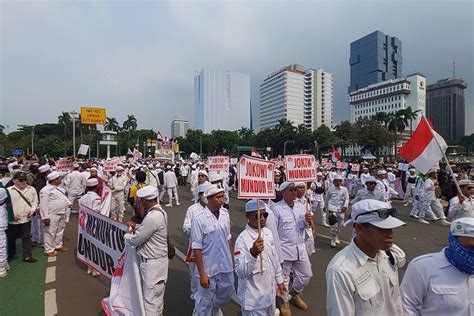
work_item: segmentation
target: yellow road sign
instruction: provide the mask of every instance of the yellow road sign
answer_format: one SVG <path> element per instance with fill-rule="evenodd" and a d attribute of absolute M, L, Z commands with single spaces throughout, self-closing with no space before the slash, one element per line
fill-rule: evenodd
<path fill-rule="evenodd" d="M 104 125 L 106 121 L 106 109 L 104 108 L 99 108 L 81 107 L 81 124 L 91 124 Z"/>

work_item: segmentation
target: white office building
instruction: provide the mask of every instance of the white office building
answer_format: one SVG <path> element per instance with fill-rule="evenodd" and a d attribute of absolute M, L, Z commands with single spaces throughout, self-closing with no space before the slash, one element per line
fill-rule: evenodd
<path fill-rule="evenodd" d="M 333 109 L 333 86 L 332 75 L 320 69 L 316 70 L 312 69 L 305 70 L 305 66 L 296 64 L 283 68 L 271 74 L 260 86 L 260 108 L 259 129 L 273 128 L 277 125 L 279 120 L 286 119 L 292 122 L 296 126 L 302 124 L 312 130 L 316 129 L 323 124 L 332 127 Z"/>
<path fill-rule="evenodd" d="M 361 118 L 369 118 L 373 116 L 378 112 L 393 113 L 411 106 L 413 111 L 422 110 L 416 121 L 413 121 L 413 129 L 415 129 L 422 115 L 426 113 L 426 77 L 420 74 L 416 73 L 405 77 L 381 82 L 380 82 L 355 91 L 349 94 L 350 102 L 351 120 L 352 124 Z"/>
<path fill-rule="evenodd" d="M 187 131 L 189 130 L 190 126 L 190 121 L 185 119 L 182 117 L 176 117 L 171 123 L 171 136 L 172 138 L 179 137 L 185 137 Z"/>
<path fill-rule="evenodd" d="M 243 127 L 250 128 L 250 76 L 246 74 L 219 68 L 207 67 L 196 73 L 194 80 L 194 103 L 195 113 L 194 128 L 202 130 L 205 134 L 215 130 L 237 130 Z"/>

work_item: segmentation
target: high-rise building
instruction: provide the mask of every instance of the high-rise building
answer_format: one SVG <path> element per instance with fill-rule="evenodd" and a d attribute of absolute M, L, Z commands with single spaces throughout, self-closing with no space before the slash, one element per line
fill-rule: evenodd
<path fill-rule="evenodd" d="M 447 141 L 456 141 L 465 135 L 465 103 L 464 90 L 467 86 L 463 79 L 443 79 L 427 86 L 427 90 L 426 101 L 427 101 L 426 112 L 427 117 L 432 123 L 435 130 Z"/>
<path fill-rule="evenodd" d="M 274 128 L 282 118 L 292 122 L 296 126 L 302 124 L 308 128 L 313 130 L 324 124 L 331 128 L 333 121 L 333 75 L 321 69 L 316 70 L 312 69 L 305 70 L 303 65 L 294 64 L 283 68 L 269 75 L 260 86 L 260 106 L 259 129 Z"/>
<path fill-rule="evenodd" d="M 394 113 L 410 106 L 413 111 L 421 110 L 418 117 L 412 124 L 412 128 L 415 129 L 421 117 L 422 113 L 425 113 L 426 107 L 426 79 L 424 75 L 416 73 L 406 77 L 385 81 L 370 85 L 366 87 L 353 92 L 349 94 L 351 109 L 351 122 L 353 123 L 362 118 L 370 118 L 379 112 Z"/>
<path fill-rule="evenodd" d="M 398 38 L 387 35 L 379 31 L 375 31 L 355 41 L 350 44 L 350 57 L 349 61 L 350 69 L 350 86 L 347 88 L 349 93 L 353 92 L 379 82 L 400 78 L 402 74 L 402 51 L 401 42 Z"/>
<path fill-rule="evenodd" d="M 190 122 L 182 117 L 176 117 L 171 123 L 171 136 L 172 138 L 179 137 L 185 137 L 187 130 L 189 130 L 190 126 Z"/>
<path fill-rule="evenodd" d="M 305 126 L 313 131 L 322 125 L 325 125 L 332 129 L 333 123 L 333 75 L 321 69 L 313 70 L 315 69 L 308 69 L 305 73 L 305 89 L 304 87 L 305 95 Z"/>
<path fill-rule="evenodd" d="M 226 70 L 220 68 L 206 67 L 194 76 L 194 99 L 195 113 L 194 128 L 199 129 L 206 133 L 216 130 L 237 130 L 241 128 L 250 126 L 250 76 L 242 73 Z"/>

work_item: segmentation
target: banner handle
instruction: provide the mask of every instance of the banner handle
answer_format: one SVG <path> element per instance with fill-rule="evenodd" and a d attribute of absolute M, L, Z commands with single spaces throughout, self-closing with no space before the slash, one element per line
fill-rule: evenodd
<path fill-rule="evenodd" d="M 260 203 L 259 205 L 260 200 L 258 199 L 256 199 L 257 206 L 257 210 L 258 228 L 258 238 L 261 238 L 261 225 L 260 216 L 261 216 Z M 260 253 L 259 258 L 260 256 L 260 273 L 263 274 L 263 253 Z"/>

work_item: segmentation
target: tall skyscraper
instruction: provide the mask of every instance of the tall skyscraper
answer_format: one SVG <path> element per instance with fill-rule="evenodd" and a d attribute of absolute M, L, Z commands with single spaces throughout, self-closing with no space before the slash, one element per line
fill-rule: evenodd
<path fill-rule="evenodd" d="M 366 87 L 353 92 L 349 96 L 351 108 L 351 122 L 354 123 L 359 119 L 370 118 L 379 112 L 394 113 L 409 106 L 412 108 L 412 111 L 420 110 L 421 112 L 418 116 L 417 120 L 412 122 L 412 128 L 415 129 L 421 117 L 421 113 L 425 113 L 426 107 L 426 79 L 424 75 L 416 73 L 405 77 L 385 81 L 370 85 Z"/>
<path fill-rule="evenodd" d="M 400 78 L 402 74 L 402 48 L 401 42 L 398 38 L 387 35 L 379 31 L 375 31 L 355 41 L 350 44 L 350 57 L 349 61 L 350 69 L 350 85 L 347 90 L 350 93 L 366 87 L 372 84 L 392 79 Z"/>
<path fill-rule="evenodd" d="M 185 137 L 187 130 L 189 130 L 190 126 L 190 122 L 182 117 L 176 117 L 171 123 L 171 136 L 172 138 L 179 137 Z"/>
<path fill-rule="evenodd" d="M 237 130 L 241 128 L 250 126 L 250 76 L 246 74 L 233 71 L 210 67 L 206 67 L 194 76 L 194 97 L 195 113 L 194 128 L 199 129 L 206 133 L 216 130 Z"/>
<path fill-rule="evenodd" d="M 296 126 L 303 124 L 309 129 L 313 130 L 324 124 L 331 128 L 333 121 L 333 87 L 332 74 L 328 73 L 321 69 L 316 70 L 312 69 L 305 70 L 303 65 L 294 64 L 283 68 L 270 75 L 260 86 L 260 129 L 271 128 L 275 127 L 280 119 L 286 119 L 292 122 Z"/>
<path fill-rule="evenodd" d="M 465 102 L 464 91 L 467 87 L 467 85 L 463 79 L 443 79 L 427 86 L 427 100 L 426 113 L 427 117 L 433 124 L 434 129 L 447 141 L 455 141 L 465 135 Z"/>

